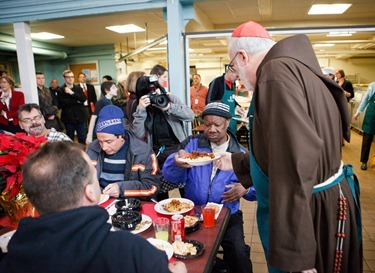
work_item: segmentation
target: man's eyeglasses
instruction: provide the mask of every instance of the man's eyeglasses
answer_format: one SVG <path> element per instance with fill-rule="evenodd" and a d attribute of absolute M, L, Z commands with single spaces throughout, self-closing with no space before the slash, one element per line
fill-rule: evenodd
<path fill-rule="evenodd" d="M 38 115 L 32 118 L 26 118 L 21 120 L 21 122 L 25 123 L 26 124 L 31 124 L 32 122 L 39 121 L 42 117 L 42 115 Z"/>
<path fill-rule="evenodd" d="M 63 76 L 66 78 L 74 78 L 74 76 Z"/>
<path fill-rule="evenodd" d="M 227 68 L 230 72 L 235 73 L 236 73 L 236 69 L 235 71 L 233 63 L 238 54 L 238 51 L 233 58 L 231 60 Z"/>

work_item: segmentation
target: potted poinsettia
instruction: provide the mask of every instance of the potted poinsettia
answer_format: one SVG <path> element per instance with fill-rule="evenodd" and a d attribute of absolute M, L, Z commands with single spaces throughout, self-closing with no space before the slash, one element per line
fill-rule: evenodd
<path fill-rule="evenodd" d="M 44 137 L 29 136 L 24 133 L 17 133 L 14 135 L 0 133 L 0 203 L 1 205 L 11 218 L 13 222 L 18 222 L 21 217 L 33 215 L 30 209 L 34 209 L 28 200 L 22 186 L 22 173 L 21 169 L 28 155 L 36 150 L 47 141 Z"/>

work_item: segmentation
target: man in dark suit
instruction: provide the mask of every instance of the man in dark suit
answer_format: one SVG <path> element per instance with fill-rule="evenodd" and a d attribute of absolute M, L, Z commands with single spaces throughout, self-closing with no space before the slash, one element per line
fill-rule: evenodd
<path fill-rule="evenodd" d="M 83 90 L 84 93 L 86 97 L 86 101 L 84 103 L 86 110 L 88 121 L 89 123 L 92 113 L 94 112 L 96 101 L 97 103 L 97 97 L 95 89 L 95 87 L 91 84 L 86 83 L 86 75 L 82 72 L 78 74 L 78 79 L 80 86 Z"/>
<path fill-rule="evenodd" d="M 63 73 L 64 83 L 58 91 L 58 100 L 62 111 L 61 115 L 61 119 L 65 126 L 67 135 L 73 140 L 75 132 L 77 133 L 78 141 L 80 143 L 85 144 L 86 134 L 87 117 L 86 112 L 84 105 L 86 98 L 82 88 L 78 85 L 74 85 L 74 76 L 73 72 L 69 70 L 65 70 Z"/>

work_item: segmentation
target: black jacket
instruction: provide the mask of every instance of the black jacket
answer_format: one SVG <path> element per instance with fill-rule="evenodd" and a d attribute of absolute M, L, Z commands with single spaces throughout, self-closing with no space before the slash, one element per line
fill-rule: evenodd
<path fill-rule="evenodd" d="M 59 105 L 62 110 L 61 117 L 62 122 L 67 123 L 78 123 L 87 122 L 86 109 L 85 111 L 84 104 L 86 98 L 81 87 L 75 84 L 72 90 L 75 94 L 70 95 L 64 92 L 66 86 L 65 84 L 59 88 L 58 93 L 58 97 Z"/>
<path fill-rule="evenodd" d="M 8 247 L 8 253 L 0 263 L 0 272 L 29 273 L 63 273 L 67 272 L 71 273 L 134 272 L 142 272 L 146 273 L 153 272 L 168 273 L 168 261 L 165 252 L 158 250 L 141 237 L 126 231 L 110 231 L 111 225 L 107 223 L 108 213 L 102 208 L 98 206 L 89 206 L 51 214 L 37 218 L 23 218 L 20 222 L 17 232 L 13 235 Z"/>

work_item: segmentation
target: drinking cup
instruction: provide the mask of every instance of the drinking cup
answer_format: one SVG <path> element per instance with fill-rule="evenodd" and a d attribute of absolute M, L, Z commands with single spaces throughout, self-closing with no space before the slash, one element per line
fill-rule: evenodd
<path fill-rule="evenodd" d="M 202 212 L 203 216 L 203 223 L 204 227 L 214 227 L 215 221 L 215 208 L 209 207 L 204 207 Z"/>
<path fill-rule="evenodd" d="M 156 239 L 160 239 L 168 242 L 169 240 L 170 221 L 169 220 L 168 218 L 160 217 L 156 219 L 155 218 L 153 225 L 154 225 L 155 235 Z"/>

